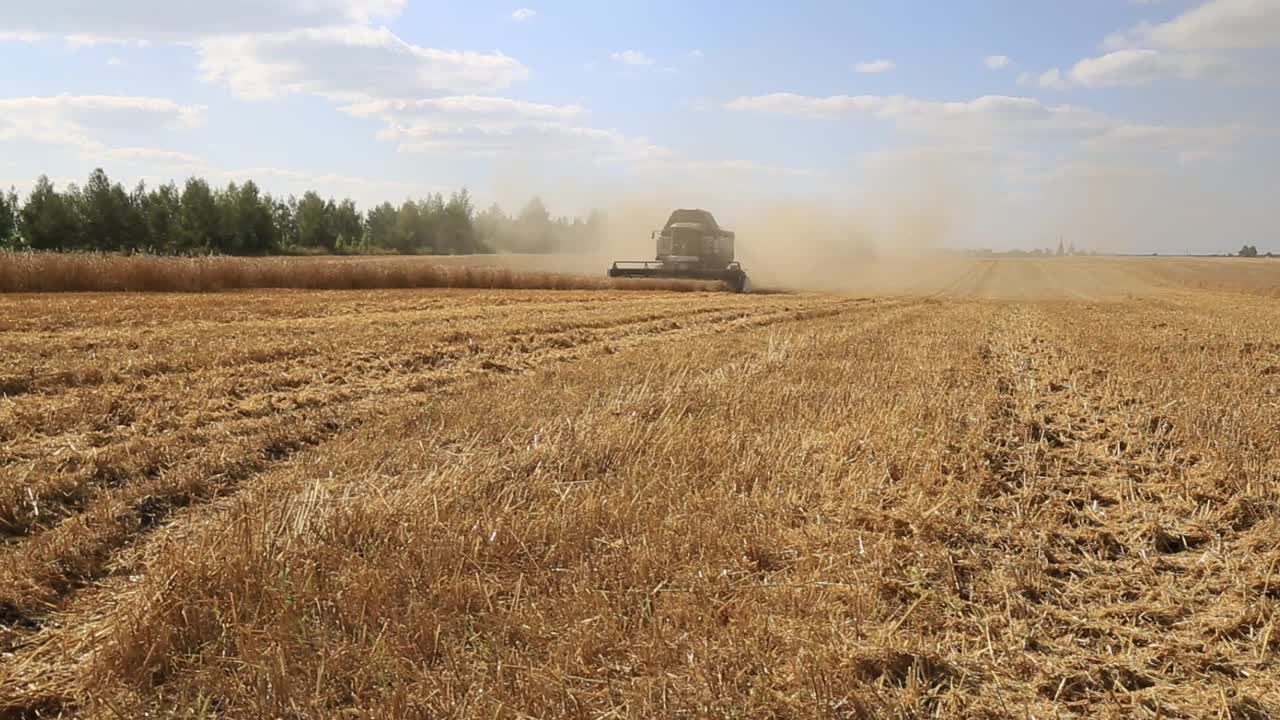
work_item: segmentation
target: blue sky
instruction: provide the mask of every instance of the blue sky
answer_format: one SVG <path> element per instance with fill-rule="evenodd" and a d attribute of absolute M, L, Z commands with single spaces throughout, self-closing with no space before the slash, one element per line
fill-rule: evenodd
<path fill-rule="evenodd" d="M 201 4 L 152 0 L 48 0 L 8 6 L 0 20 L 0 183 L 24 189 L 42 172 L 58 182 L 80 181 L 97 165 L 128 184 L 202 175 L 220 183 L 250 178 L 277 194 L 312 188 L 367 204 L 466 186 L 480 199 L 515 207 L 537 193 L 559 214 L 625 205 L 701 204 L 740 218 L 767 207 L 810 208 L 890 237 L 904 224 L 930 228 L 928 242 L 991 247 L 1035 247 L 1066 233 L 1084 247 L 1136 251 L 1225 251 L 1246 242 L 1279 245 L 1271 206 L 1280 190 L 1280 91 L 1280 0 L 1113 0 L 946 2 L 637 3 L 613 2 L 430 3 L 419 0 L 237 0 Z"/>

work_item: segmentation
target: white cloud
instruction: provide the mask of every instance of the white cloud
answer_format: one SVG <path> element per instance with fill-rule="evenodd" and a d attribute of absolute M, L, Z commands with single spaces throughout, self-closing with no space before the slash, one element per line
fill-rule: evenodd
<path fill-rule="evenodd" d="M 935 136 L 974 137 L 988 134 L 1044 138 L 1085 135 L 1106 126 L 1105 117 L 1090 110 L 1068 105 L 1048 106 L 1031 97 L 983 96 L 967 101 L 946 102 L 921 100 L 903 96 L 844 95 L 817 97 L 783 93 L 738 98 L 725 105 L 731 110 L 817 117 L 828 117 L 850 113 L 864 113 L 888 119 L 907 131 Z"/>
<path fill-rule="evenodd" d="M 94 154 L 98 157 L 114 160 L 156 162 L 167 165 L 184 166 L 196 166 L 204 163 L 200 157 L 186 153 L 162 149 L 143 147 L 123 147 L 103 150 Z"/>
<path fill-rule="evenodd" d="M 860 62 L 855 65 L 855 70 L 860 73 L 881 73 L 888 72 L 894 69 L 896 65 L 893 61 L 885 59 L 877 59 L 875 60 Z"/>
<path fill-rule="evenodd" d="M 1098 57 L 1082 59 L 1065 73 L 1056 68 L 1039 75 L 1038 84 L 1042 87 L 1059 89 L 1073 86 L 1094 87 L 1135 86 L 1166 79 L 1189 80 L 1209 79 L 1216 80 L 1228 80 L 1243 77 L 1243 72 L 1234 62 L 1220 56 L 1196 53 L 1168 52 L 1151 49 L 1127 49 L 1114 51 Z"/>
<path fill-rule="evenodd" d="M 213 82 L 224 82 L 243 98 L 262 98 L 291 93 L 309 93 L 337 99 L 408 96 L 443 90 L 496 89 L 527 77 L 528 70 L 520 61 L 498 52 L 486 53 L 425 48 L 404 41 L 386 28 L 351 26 L 296 30 L 279 33 L 224 36 L 197 41 L 196 46 L 204 79 Z"/>
<path fill-rule="evenodd" d="M 0 116 L 11 122 L 29 120 L 53 118 L 80 126 L 135 124 L 147 127 L 173 126 L 196 127 L 204 124 L 204 106 L 182 105 L 170 99 L 150 97 L 93 95 L 65 95 L 38 97 L 0 98 Z"/>
<path fill-rule="evenodd" d="M 227 0 L 217 3 L 158 2 L 154 0 L 51 0 L 23 5 L 6 14 L 5 21 L 25 34 L 44 33 L 62 36 L 68 48 L 114 45 L 145 46 L 152 43 L 178 43 L 194 50 L 203 80 L 226 85 L 239 97 L 257 99 L 293 94 L 310 94 L 350 104 L 397 98 L 421 98 L 443 93 L 494 91 L 526 78 L 529 70 L 523 63 L 502 53 L 430 48 L 406 41 L 387 28 L 371 23 L 400 14 L 408 0 Z M 512 13 L 513 20 L 530 20 L 537 12 L 522 7 Z M 456 107 L 434 109 L 457 120 L 464 117 Z M 491 116 L 476 117 L 493 127 Z M 401 129 L 422 129 L 419 122 Z M 457 102 L 447 98 L 436 102 Z"/>
<path fill-rule="evenodd" d="M 1253 127 L 1242 124 L 1233 124 L 1204 127 L 1183 127 L 1131 124 L 1121 124 L 1085 141 L 1085 147 L 1104 151 L 1108 157 L 1149 153 L 1176 158 L 1180 165 L 1192 165 L 1213 160 L 1227 159 L 1235 148 L 1256 132 Z"/>
<path fill-rule="evenodd" d="M 1006 67 L 1010 64 L 1010 60 L 1007 56 L 1001 55 L 989 55 L 984 58 L 984 64 L 988 69 L 995 70 L 1001 69 Z"/>
<path fill-rule="evenodd" d="M 1044 180 L 1049 174 L 1039 154 L 1033 151 L 985 143 L 952 143 L 926 142 L 871 151 L 861 157 L 861 168 L 874 179 L 875 193 L 888 191 L 891 196 L 896 189 L 903 189 L 912 194 L 919 192 L 921 185 L 929 185 L 931 198 L 925 202 L 952 203 L 961 200 L 966 204 L 980 196 L 977 192 L 970 196 L 967 190 L 978 187 L 1024 188 Z"/>
<path fill-rule="evenodd" d="M 139 157 L 145 152 L 151 152 L 153 160 L 165 151 L 151 151 L 141 148 L 111 148 L 101 139 L 104 134 L 122 129 L 145 133 L 171 128 L 192 128 L 203 124 L 205 108 L 198 106 L 182 105 L 172 100 L 162 98 L 119 96 L 83 96 L 62 95 L 49 97 L 0 98 L 0 143 L 39 144 L 72 148 L 88 158 L 114 157 L 113 153 Z"/>
<path fill-rule="evenodd" d="M 27 44 L 35 44 L 42 41 L 47 37 L 44 34 L 30 31 L 7 31 L 0 31 L 0 42 L 15 42 Z"/>
<path fill-rule="evenodd" d="M 1220 50 L 1280 48 L 1280 3 L 1275 0 L 1211 0 L 1187 11 L 1168 21 L 1153 25 L 1143 23 L 1126 34 L 1112 37 L 1107 41 L 1110 47 L 1154 47 L 1178 50 Z"/>
<path fill-rule="evenodd" d="M 379 138 L 396 142 L 398 152 L 429 155 L 460 155 L 509 161 L 515 158 L 554 158 L 598 165 L 624 164 L 632 169 L 656 164 L 706 176 L 713 173 L 760 174 L 799 177 L 814 177 L 816 171 L 773 166 L 744 160 L 692 160 L 645 137 L 629 135 L 616 129 L 595 128 L 576 124 L 587 111 L 581 106 L 542 104 L 490 96 L 454 96 L 432 99 L 373 100 L 342 106 L 343 111 L 354 116 L 381 119 L 386 125 Z"/>
<path fill-rule="evenodd" d="M 340 106 L 342 111 L 353 116 L 379 119 L 385 126 L 377 135 L 382 140 L 396 141 L 399 152 L 419 154 L 450 154 L 492 158 L 539 156 L 586 158 L 592 162 L 643 161 L 675 157 L 673 152 L 642 137 L 629 136 L 617 130 L 586 127 L 576 123 L 587 112 L 581 105 L 559 105 L 536 103 L 500 97 L 472 95 L 460 95 L 428 99 L 373 99 Z"/>
<path fill-rule="evenodd" d="M 143 38 L 136 38 L 105 36 L 89 33 L 77 33 L 64 36 L 64 43 L 70 49 L 79 49 L 85 47 L 93 47 L 103 45 L 111 45 L 128 46 L 143 48 L 150 46 L 151 42 Z"/>
<path fill-rule="evenodd" d="M 1071 79 L 1077 83 L 1086 86 L 1142 84 L 1165 78 L 1174 78 L 1188 80 L 1208 78 L 1224 78 L 1235 74 L 1235 65 L 1221 57 L 1189 53 L 1169 53 L 1153 50 L 1121 50 L 1100 57 L 1081 60 L 1071 69 Z"/>
<path fill-rule="evenodd" d="M 1066 71 L 1050 71 L 1041 77 L 1041 85 L 1047 87 L 1097 87 L 1142 85 L 1161 80 L 1208 80 L 1222 82 L 1249 81 L 1259 76 L 1258 68 L 1248 67 L 1249 56 L 1234 51 L 1280 48 L 1280 3 L 1276 0 L 1209 0 L 1167 21 L 1155 24 L 1144 22 L 1126 32 L 1115 33 L 1105 38 L 1101 46 L 1109 52 L 1101 56 L 1083 59 Z"/>
<path fill-rule="evenodd" d="M 199 173 L 211 180 L 217 179 L 223 182 L 241 182 L 248 179 L 263 183 L 264 190 L 272 191 L 268 183 L 278 192 L 282 185 L 287 191 L 299 194 L 307 190 L 317 190 L 323 195 L 335 195 L 339 197 L 353 197 L 366 208 L 396 196 L 405 197 L 418 196 L 430 192 L 447 192 L 455 188 L 423 185 L 420 181 L 412 183 L 381 178 L 358 177 L 339 173 L 321 173 L 266 166 L 233 169 L 201 168 Z"/>
<path fill-rule="evenodd" d="M 655 59 L 640 51 L 629 49 L 623 51 L 611 53 L 610 58 L 616 62 L 630 66 L 651 66 L 655 64 Z"/>
<path fill-rule="evenodd" d="M 139 38 L 155 41 L 181 41 L 217 34 L 276 31 L 356 23 L 362 24 L 397 16 L 407 4 L 407 0 L 222 0 L 218 2 L 159 2 L 155 0 L 41 0 L 37 2 L 6 3 L 4 25 L 17 30 L 59 35 L 91 34 L 98 37 Z"/>
<path fill-rule="evenodd" d="M 704 57 L 704 52 L 700 49 L 694 49 L 689 52 L 689 56 L 693 58 L 697 58 L 699 59 Z"/>
<path fill-rule="evenodd" d="M 813 178 L 826 176 L 823 172 L 809 168 L 802 168 L 773 165 L 744 160 L 723 160 L 713 161 L 689 160 L 682 164 L 691 171 L 715 174 L 725 173 L 779 176 L 797 178 Z"/>
<path fill-rule="evenodd" d="M 111 56 L 107 61 L 107 66 L 117 67 L 123 65 L 123 61 L 119 57 L 115 56 Z"/>
<path fill-rule="evenodd" d="M 569 119 L 583 112 L 583 107 L 576 105 L 557 105 L 541 104 L 501 97 L 468 95 L 416 100 L 376 100 L 353 104 L 342 108 L 353 114 L 366 116 L 392 111 L 403 113 L 420 113 L 426 115 L 434 115 L 438 113 L 453 113 L 469 115 L 497 115 L 540 118 Z"/>
<path fill-rule="evenodd" d="M 673 152 L 642 137 L 629 136 L 617 130 L 581 126 L 575 123 L 586 111 L 581 106 L 541 104 L 498 97 L 468 95 L 416 100 L 374 100 L 342 106 L 343 111 L 354 116 L 376 118 L 386 124 L 378 134 L 379 139 L 397 141 L 397 151 L 416 154 L 457 154 L 484 158 L 553 157 L 575 157 L 597 163 L 624 161 L 634 162 L 676 157 Z"/>
<path fill-rule="evenodd" d="M 1012 96 L 990 95 L 967 101 L 939 102 L 897 97 L 889 99 L 878 114 L 892 119 L 901 127 L 911 132 L 945 137 L 993 137 L 997 138 L 1046 140 L 1084 136 L 1106 125 L 1106 118 L 1095 111 L 1071 105 L 1047 105 L 1035 98 Z"/>
<path fill-rule="evenodd" d="M 1179 164 L 1185 166 L 1193 166 L 1202 165 L 1211 162 L 1222 162 L 1226 160 L 1226 156 L 1208 151 L 1182 151 L 1177 155 Z"/>
<path fill-rule="evenodd" d="M 508 134 L 521 128 L 542 127 L 567 124 L 585 112 L 581 106 L 540 104 L 499 97 L 467 95 L 417 100 L 371 100 L 343 106 L 340 110 L 354 116 L 377 118 L 386 123 L 386 128 L 378 134 L 385 139 L 461 134 L 470 131 L 493 135 Z"/>
<path fill-rule="evenodd" d="M 522 7 L 512 12 L 511 17 L 515 22 L 524 22 L 530 20 L 536 16 L 537 12 L 534 10 L 526 7 Z"/>
<path fill-rule="evenodd" d="M 402 142 L 398 148 L 401 152 L 430 155 L 464 155 L 504 162 L 531 163 L 535 168 L 550 159 L 558 166 L 573 164 L 608 168 L 627 177 L 644 177 L 655 176 L 718 186 L 737 179 L 771 177 L 797 179 L 822 177 L 823 173 L 814 169 L 778 166 L 746 160 L 729 159 L 717 160 L 693 159 L 644 137 L 632 136 L 617 130 L 554 123 L 519 127 L 509 132 L 490 134 L 471 129 L 448 135 L 437 135 Z"/>
<path fill-rule="evenodd" d="M 1045 179 L 1059 162 L 1046 150 L 1050 143 L 1127 161 L 1127 166 L 1150 169 L 1173 162 L 1185 166 L 1228 160 L 1237 147 L 1263 131 L 1247 124 L 1189 127 L 1125 123 L 1088 109 L 1069 105 L 1047 105 L 1032 97 L 986 96 L 959 102 L 926 101 L 900 96 L 842 96 L 814 97 L 783 93 L 769 95 L 737 98 L 726 105 L 727 109 L 816 117 L 833 117 L 845 114 L 864 113 L 889 120 L 907 136 L 925 142 L 912 149 L 911 162 L 922 159 L 919 153 L 927 150 L 929 163 L 941 157 L 947 167 L 991 166 L 986 172 L 1011 185 Z M 868 154 L 869 163 L 885 157 L 897 162 L 905 158 L 898 150 Z"/>
<path fill-rule="evenodd" d="M 674 67 L 657 65 L 655 59 L 642 51 L 629 49 L 623 51 L 610 53 L 610 57 L 612 61 L 632 69 L 663 73 L 674 73 L 678 72 Z M 631 70 L 626 70 L 619 74 L 626 75 L 631 74 Z"/>
<path fill-rule="evenodd" d="M 877 112 L 884 106 L 886 99 L 879 96 L 855 96 L 841 95 L 822 97 L 808 96 L 791 93 L 773 93 L 759 96 L 744 96 L 728 102 L 725 108 L 736 111 L 751 111 L 775 114 L 821 117 L 831 116 L 847 112 Z"/>
<path fill-rule="evenodd" d="M 403 142 L 397 147 L 401 152 L 425 154 L 459 153 L 473 156 L 509 159 L 532 156 L 562 159 L 572 157 L 598 164 L 618 162 L 640 162 L 672 159 L 677 157 L 676 153 L 643 137 L 629 136 L 617 130 L 550 123 L 521 126 L 505 132 L 495 133 L 470 127 L 454 133 Z"/>
<path fill-rule="evenodd" d="M 1042 88 L 1063 89 L 1070 86 L 1069 82 L 1058 68 L 1052 68 L 1039 75 L 1034 81 Z"/>

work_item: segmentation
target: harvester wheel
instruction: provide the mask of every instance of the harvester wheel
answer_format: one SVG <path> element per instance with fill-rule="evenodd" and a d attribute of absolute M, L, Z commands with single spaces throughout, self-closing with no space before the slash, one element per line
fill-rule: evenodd
<path fill-rule="evenodd" d="M 727 273 L 722 279 L 732 292 L 739 293 L 750 292 L 751 287 L 749 279 L 746 273 L 739 271 Z"/>

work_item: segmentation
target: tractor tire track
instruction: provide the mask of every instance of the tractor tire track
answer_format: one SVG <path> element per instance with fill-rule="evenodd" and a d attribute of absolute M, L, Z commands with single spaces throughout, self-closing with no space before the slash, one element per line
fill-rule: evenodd
<path fill-rule="evenodd" d="M 804 306 L 786 305 L 754 312 L 731 310 L 690 318 L 679 317 L 610 326 L 592 331 L 553 334 L 548 341 L 524 350 L 499 353 L 479 351 L 464 353 L 450 362 L 414 375 L 417 391 L 372 394 L 315 409 L 304 417 L 290 416 L 276 419 L 271 432 L 232 438 L 191 459 L 138 478 L 123 479 L 53 526 L 22 538 L 0 551 L 0 653 L 16 653 L 39 642 L 57 611 L 83 590 L 117 571 L 116 560 L 122 552 L 186 513 L 212 501 L 234 495 L 242 486 L 276 467 L 289 462 L 296 453 L 328 441 L 399 404 L 432 402 L 433 392 L 473 380 L 523 374 L 555 362 L 569 362 L 709 335 L 852 313 L 871 321 L 887 322 L 904 308 L 896 303 L 837 299 Z"/>
<path fill-rule="evenodd" d="M 1003 607 L 1003 619 L 984 618 L 998 665 L 1015 667 L 1030 654 L 1036 672 L 992 681 L 1020 685 L 1021 695 L 1039 698 L 1042 705 L 1029 711 L 1046 716 L 1068 712 L 1093 716 L 1120 697 L 1131 712 L 1158 717 L 1197 717 L 1186 705 L 1208 684 L 1219 686 L 1232 718 L 1256 703 L 1235 685 L 1268 663 L 1261 657 L 1253 668 L 1219 661 L 1233 642 L 1262 635 L 1273 612 L 1240 607 L 1222 598 L 1223 588 L 1196 579 L 1213 576 L 1203 568 L 1221 557 L 1223 546 L 1236 542 L 1240 525 L 1211 525 L 1177 492 L 1196 471 L 1193 454 L 1175 446 L 1169 423 L 1146 399 L 1110 379 L 1109 369 L 1094 364 L 1078 339 L 1060 333 L 1037 306 L 1010 307 L 991 343 L 992 362 L 998 369 L 999 410 L 993 418 L 985 493 L 990 495 L 988 527 L 1003 528 L 989 539 L 985 568 L 975 582 L 974 615 Z"/>
<path fill-rule="evenodd" d="M 692 317 L 733 309 L 746 310 L 751 306 L 722 301 L 696 307 L 671 303 L 645 304 L 630 302 L 613 304 L 609 315 L 592 318 L 592 303 L 506 305 L 483 312 L 468 308 L 446 309 L 442 312 L 383 312 L 318 319 L 300 318 L 277 322 L 256 320 L 238 323 L 189 322 L 159 331 L 143 345 L 133 329 L 65 335 L 51 333 L 13 334 L 7 339 L 14 346 L 9 368 L 2 373 L 17 390 L 8 393 L 15 402 L 8 412 L 22 409 L 16 399 L 24 395 L 39 395 L 31 400 L 43 404 L 63 394 L 77 394 L 93 388 L 138 390 L 176 376 L 193 377 L 249 368 L 261 375 L 300 359 L 306 359 L 336 347 L 334 327 L 365 336 L 383 349 L 393 331 L 425 328 L 424 339 L 435 342 L 461 335 L 475 336 L 473 323 L 481 322 L 484 336 L 516 332 L 539 334 L 580 329 L 594 329 L 679 316 Z M 239 342 L 212 352 L 174 353 L 174 343 L 204 337 L 205 332 L 224 332 L 229 330 L 252 341 L 250 348 Z M 40 370 L 21 361 L 35 354 L 30 349 L 49 345 L 69 347 L 85 361 L 52 370 Z M 125 366 L 121 369 L 104 369 L 101 356 L 118 356 Z M 298 343 L 299 337 L 318 342 Z M 200 350 L 200 346 L 190 345 L 189 350 Z"/>
<path fill-rule="evenodd" d="M 29 439 L 26 446 L 8 448 L 9 466 L 0 465 L 0 539 L 26 535 L 58 521 L 64 513 L 82 508 L 99 488 L 126 485 L 131 477 L 154 475 L 170 466 L 174 458 L 156 455 L 154 437 L 165 435 L 169 445 L 188 447 L 225 436 L 244 436 L 245 425 L 268 424 L 283 412 L 316 412 L 357 402 L 366 397 L 428 392 L 458 373 L 508 372 L 542 360 L 544 354 L 563 355 L 577 347 L 589 348 L 686 328 L 731 326 L 738 322 L 772 322 L 782 313 L 803 313 L 804 304 L 789 303 L 763 310 L 714 306 L 667 316 L 647 312 L 635 317 L 562 320 L 517 334 L 504 329 L 472 335 L 451 331 L 443 344 L 437 341 L 413 348 L 342 349 L 336 363 L 332 354 L 312 353 L 299 363 L 258 367 L 250 377 L 218 371 L 189 375 L 175 381 L 139 387 L 134 392 L 108 397 L 110 407 L 98 412 L 79 407 L 76 416 L 106 416 L 112 424 L 95 431 L 76 430 Z M 191 388 L 223 387 L 213 397 L 190 394 Z M 32 489 L 28 478 L 44 478 L 44 485 Z"/>
<path fill-rule="evenodd" d="M 647 349 L 658 343 L 667 344 L 712 334 L 737 332 L 835 317 L 847 318 L 850 327 L 841 331 L 853 337 L 873 333 L 923 314 L 925 305 L 914 303 L 839 301 L 808 309 L 791 309 L 744 316 L 718 323 L 680 327 L 667 326 L 649 328 L 649 332 L 597 342 L 594 347 L 554 348 L 546 351 L 541 360 L 509 373 L 498 373 L 498 377 L 536 371 L 551 363 Z M 49 655 L 67 650 L 61 639 L 64 629 L 78 635 L 81 630 L 60 624 L 60 612 L 22 618 L 23 628 L 11 640 L 7 659 L 0 655 L 0 685 L 13 689 L 0 694 L 0 718 L 7 712 L 18 716 L 40 712 L 55 714 L 72 710 L 70 695 L 57 689 L 72 682 L 67 659 L 53 660 Z M 147 539 L 187 531 L 197 523 L 219 521 L 219 512 L 231 499 L 234 489 L 178 509 L 145 532 L 132 535 L 105 559 L 93 581 L 57 597 L 58 608 L 110 607 L 108 596 L 128 589 L 128 574 L 141 572 Z M 460 377 L 448 390 L 455 398 L 471 380 L 484 382 L 494 374 L 477 374 Z M 259 470 L 253 480 L 258 491 L 263 491 L 266 473 L 277 468 L 275 464 Z M 271 486 L 270 493 L 286 492 L 288 488 Z M 251 478 L 243 478 L 237 485 L 244 488 Z M 338 430 L 343 437 L 354 426 Z M 732 362 L 741 363 L 743 358 L 732 357 Z M 291 462 L 292 458 L 282 458 L 280 464 Z"/>

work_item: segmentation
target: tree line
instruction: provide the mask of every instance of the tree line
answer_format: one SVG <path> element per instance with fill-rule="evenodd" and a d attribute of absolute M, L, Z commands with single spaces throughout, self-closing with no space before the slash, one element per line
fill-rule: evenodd
<path fill-rule="evenodd" d="M 1259 251 L 1255 245 L 1245 244 L 1237 254 L 1240 257 L 1246 257 L 1253 258 L 1260 257 Z M 1276 256 L 1271 252 L 1267 252 L 1263 257 L 1271 258 Z"/>
<path fill-rule="evenodd" d="M 394 205 L 388 201 L 362 212 L 351 199 L 326 198 L 314 191 L 284 198 L 265 193 L 251 180 L 217 189 L 201 178 L 188 178 L 181 187 L 172 181 L 152 188 L 141 182 L 130 191 L 110 179 L 102 169 L 93 170 L 83 187 L 72 183 L 60 191 L 43 175 L 24 200 L 13 189 L 0 193 L 0 249 L 178 254 L 261 255 L 303 253 L 337 253 L 468 254 L 498 252 L 590 252 L 599 242 L 603 217 L 595 211 L 587 219 L 552 217 L 541 200 L 535 197 L 513 218 L 495 204 L 478 212 L 466 188 L 444 197 L 440 192 Z"/>

